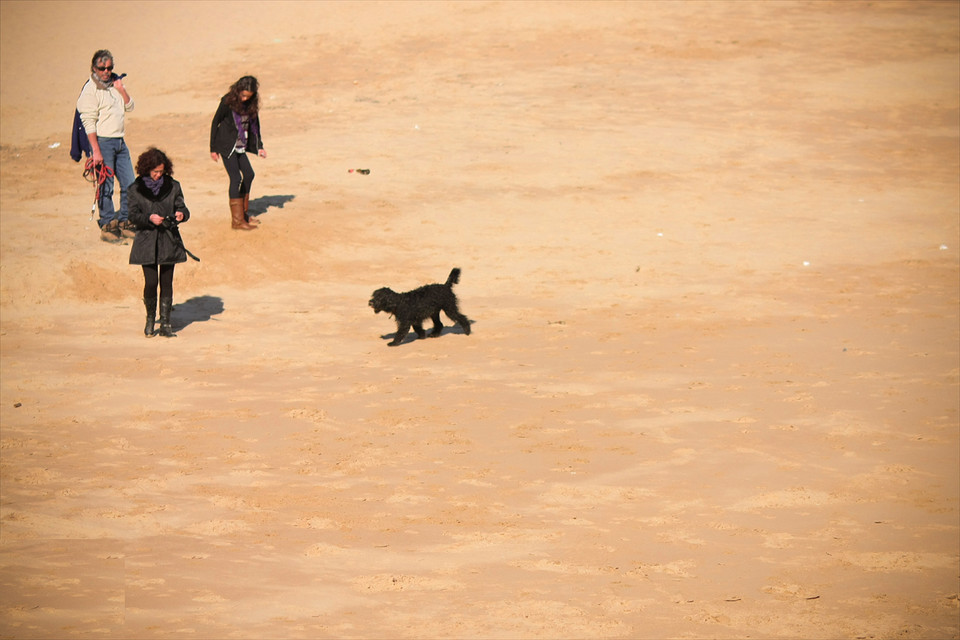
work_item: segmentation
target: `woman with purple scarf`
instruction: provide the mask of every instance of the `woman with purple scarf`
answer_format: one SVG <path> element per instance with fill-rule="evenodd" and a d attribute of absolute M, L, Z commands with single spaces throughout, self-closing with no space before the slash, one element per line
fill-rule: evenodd
<path fill-rule="evenodd" d="M 187 261 L 186 251 L 177 225 L 189 219 L 190 213 L 185 204 L 180 184 L 172 178 L 173 164 L 163 151 L 151 147 L 138 158 L 136 168 L 138 177 L 130 187 L 128 197 L 129 220 L 136 230 L 129 260 L 130 264 L 142 265 L 144 280 L 143 298 L 146 310 L 145 337 L 154 336 L 158 297 L 157 290 L 159 285 L 160 323 L 159 336 L 176 337 L 172 329 L 171 318 L 173 291 L 173 279 L 175 264 Z"/>
<path fill-rule="evenodd" d="M 232 85 L 228 93 L 222 97 L 212 122 L 210 138 L 210 151 L 213 162 L 221 158 L 229 178 L 229 198 L 232 229 L 253 230 L 260 221 L 249 215 L 249 205 L 250 187 L 255 175 L 247 155 L 248 152 L 257 154 L 263 158 L 267 157 L 260 133 L 258 87 L 258 80 L 252 76 L 244 76 Z"/>

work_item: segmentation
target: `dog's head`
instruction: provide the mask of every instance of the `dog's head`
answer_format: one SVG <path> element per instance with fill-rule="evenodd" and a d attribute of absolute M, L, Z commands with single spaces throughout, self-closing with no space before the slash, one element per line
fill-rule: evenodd
<path fill-rule="evenodd" d="M 400 295 L 388 288 L 384 287 L 375 291 L 372 296 L 368 304 L 376 313 L 383 311 L 389 313 L 395 313 L 399 296 Z"/>

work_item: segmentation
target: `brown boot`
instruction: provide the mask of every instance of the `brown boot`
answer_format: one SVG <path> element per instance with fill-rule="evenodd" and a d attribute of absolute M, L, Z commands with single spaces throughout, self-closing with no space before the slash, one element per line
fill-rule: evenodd
<path fill-rule="evenodd" d="M 232 198 L 229 200 L 230 206 L 232 223 L 231 224 L 233 230 L 256 230 L 255 226 L 251 225 L 244 220 L 243 205 L 243 198 Z"/>
<path fill-rule="evenodd" d="M 255 217 L 251 217 L 249 214 L 249 193 L 245 193 L 243 196 L 243 204 L 244 220 L 249 224 L 256 226 L 260 224 L 260 221 Z"/>
<path fill-rule="evenodd" d="M 123 221 L 119 222 L 119 228 L 122 238 L 134 238 L 136 235 L 136 229 L 128 220 Z"/>
<path fill-rule="evenodd" d="M 120 232 L 118 220 L 113 220 L 101 227 L 100 240 L 110 243 L 117 244 L 121 243 L 123 239 Z"/>

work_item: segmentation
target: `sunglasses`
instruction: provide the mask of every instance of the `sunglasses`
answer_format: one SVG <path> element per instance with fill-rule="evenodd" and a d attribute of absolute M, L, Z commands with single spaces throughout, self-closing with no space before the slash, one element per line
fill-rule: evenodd
<path fill-rule="evenodd" d="M 114 67 L 114 66 L 110 65 L 112 66 L 100 66 L 94 67 L 99 71 L 113 71 Z"/>

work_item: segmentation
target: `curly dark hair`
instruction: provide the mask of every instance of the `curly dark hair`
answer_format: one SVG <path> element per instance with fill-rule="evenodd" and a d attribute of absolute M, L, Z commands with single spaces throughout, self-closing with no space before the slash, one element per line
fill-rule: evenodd
<path fill-rule="evenodd" d="M 164 165 L 164 175 L 173 175 L 173 164 L 164 152 L 154 147 L 151 147 L 142 153 L 138 158 L 136 166 L 136 171 L 139 177 L 149 176 L 150 172 L 159 165 Z"/>
<path fill-rule="evenodd" d="M 233 84 L 225 98 L 226 104 L 233 111 L 242 115 L 255 116 L 258 114 L 259 104 L 259 97 L 258 92 L 259 84 L 256 78 L 252 76 L 243 76 Z M 242 101 L 239 94 L 244 91 L 249 91 L 253 95 L 246 101 Z"/>

